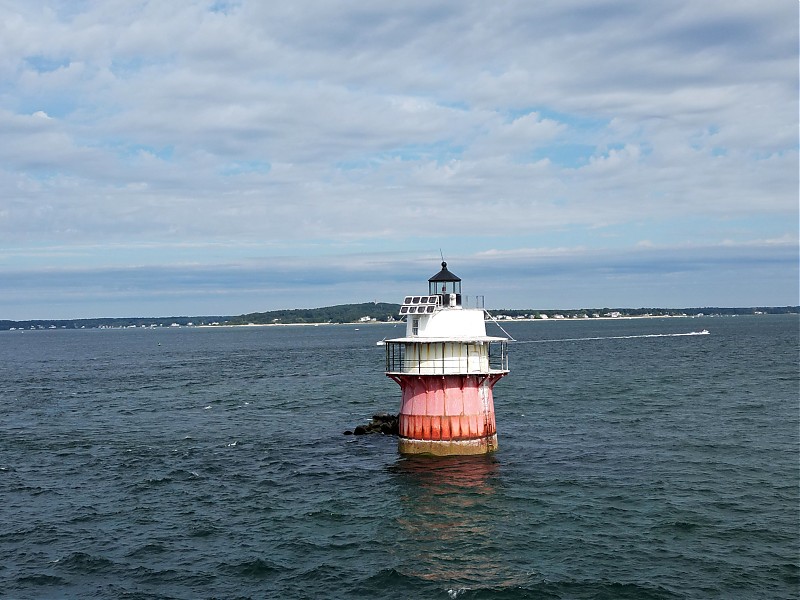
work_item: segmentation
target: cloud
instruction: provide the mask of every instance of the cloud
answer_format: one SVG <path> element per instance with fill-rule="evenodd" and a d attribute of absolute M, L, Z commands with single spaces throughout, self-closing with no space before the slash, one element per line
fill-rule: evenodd
<path fill-rule="evenodd" d="M 691 2 L 654 3 L 565 1 L 440 4 L 337 1 L 275 5 L 253 2 L 160 2 L 80 4 L 53 1 L 43 3 L 9 2 L 0 33 L 4 48 L 0 62 L 0 254 L 96 246 L 118 269 L 152 262 L 147 245 L 162 246 L 164 265 L 194 257 L 208 266 L 238 261 L 255 248 L 268 255 L 326 258 L 332 254 L 380 253 L 390 248 L 411 257 L 443 246 L 489 252 L 504 237 L 503 249 L 583 247 L 600 253 L 612 237 L 632 250 L 643 238 L 660 247 L 772 238 L 797 240 L 798 9 L 795 3 Z M 99 259 L 64 250 L 76 267 L 95 268 Z"/>
<path fill-rule="evenodd" d="M 426 292 L 428 278 L 438 271 L 438 257 L 391 252 L 366 254 L 360 253 L 324 257 L 271 256 L 226 263 L 199 262 L 168 265 L 70 267 L 33 266 L 23 269 L 0 268 L 0 312 L 17 319 L 36 318 L 41 304 L 51 306 L 49 318 L 73 318 L 95 316 L 124 316 L 225 315 L 284 308 L 324 306 L 352 302 L 377 301 L 398 302 L 405 294 Z M 752 240 L 745 244 L 694 245 L 664 247 L 651 244 L 629 249 L 565 247 L 494 249 L 472 254 L 447 256 L 449 267 L 462 278 L 468 303 L 481 294 L 489 308 L 533 308 L 648 307 L 797 305 L 798 293 L 796 245 L 782 240 Z M 741 278 L 762 283 L 780 279 L 780 286 L 741 287 Z"/>

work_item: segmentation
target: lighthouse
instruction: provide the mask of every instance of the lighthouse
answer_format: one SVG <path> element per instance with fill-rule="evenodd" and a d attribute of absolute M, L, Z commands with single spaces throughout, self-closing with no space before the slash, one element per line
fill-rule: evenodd
<path fill-rule="evenodd" d="M 496 382 L 508 373 L 507 338 L 486 336 L 484 309 L 462 307 L 461 279 L 448 270 L 446 262 L 442 262 L 442 270 L 429 279 L 428 295 L 406 296 L 400 310 L 400 315 L 406 318 L 406 333 L 404 337 L 385 341 L 386 359 L 386 375 L 398 383 L 401 389 L 401 406 L 399 414 L 399 452 L 407 454 L 459 455 L 488 453 L 497 449 L 497 438 L 492 390 Z"/>

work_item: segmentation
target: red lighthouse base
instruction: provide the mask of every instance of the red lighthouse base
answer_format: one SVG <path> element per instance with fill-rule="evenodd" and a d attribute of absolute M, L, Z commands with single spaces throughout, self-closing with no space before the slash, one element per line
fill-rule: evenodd
<path fill-rule="evenodd" d="M 497 439 L 492 392 L 493 385 L 506 373 L 498 373 L 475 375 L 411 375 L 392 373 L 388 375 L 401 386 L 402 398 L 399 416 L 399 452 L 410 454 L 458 455 L 487 453 L 497 449 Z"/>

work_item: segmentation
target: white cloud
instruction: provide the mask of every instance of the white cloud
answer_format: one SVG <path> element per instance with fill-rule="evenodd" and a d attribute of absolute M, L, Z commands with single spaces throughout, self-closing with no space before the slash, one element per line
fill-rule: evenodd
<path fill-rule="evenodd" d="M 707 244 L 747 238 L 797 239 L 798 9 L 794 3 L 690 2 L 661 3 L 561 1 L 488 5 L 478 1 L 452 4 L 331 2 L 270 5 L 247 0 L 210 11 L 207 1 L 77 4 L 53 1 L 43 3 L 9 2 L 0 29 L 0 132 L 0 247 L 159 243 L 234 244 L 243 249 L 269 239 L 292 254 L 292 244 L 311 243 L 321 257 L 338 243 L 367 252 L 390 243 L 399 249 L 439 248 L 442 237 L 488 252 L 497 236 L 510 236 L 523 252 L 543 237 L 550 248 L 592 247 L 600 229 L 634 246 L 638 240 L 677 244 L 699 234 Z M 675 226 L 675 215 L 688 215 L 701 226 L 688 229 Z M 743 232 L 732 232 L 731 221 L 748 224 Z"/>

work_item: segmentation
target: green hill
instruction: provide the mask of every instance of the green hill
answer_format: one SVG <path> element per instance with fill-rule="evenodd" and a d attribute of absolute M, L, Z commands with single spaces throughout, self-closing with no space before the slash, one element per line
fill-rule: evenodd
<path fill-rule="evenodd" d="M 69 329 L 156 327 L 214 325 L 281 324 L 326 323 L 347 323 L 358 322 L 363 318 L 379 321 L 388 321 L 398 317 L 399 304 L 369 302 L 308 309 L 290 309 L 253 313 L 236 316 L 205 316 L 96 318 L 61 320 L 28 320 L 22 321 L 0 320 L 0 330 L 19 329 Z"/>
<path fill-rule="evenodd" d="M 308 309 L 292 309 L 253 313 L 228 318 L 225 324 L 230 325 L 259 324 L 291 324 L 314 323 L 348 323 L 357 322 L 365 317 L 371 320 L 382 321 L 388 321 L 398 317 L 399 305 L 388 303 L 376 303 L 350 304 Z"/>

